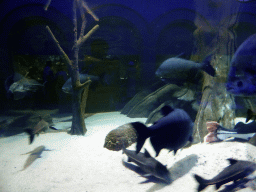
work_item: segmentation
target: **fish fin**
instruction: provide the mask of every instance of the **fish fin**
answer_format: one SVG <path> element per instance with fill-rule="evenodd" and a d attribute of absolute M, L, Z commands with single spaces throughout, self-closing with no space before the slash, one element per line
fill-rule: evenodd
<path fill-rule="evenodd" d="M 211 65 L 210 63 L 212 55 L 208 55 L 210 56 L 207 56 L 204 60 L 202 64 L 202 68 L 205 72 L 214 77 L 215 75 L 215 70 Z"/>
<path fill-rule="evenodd" d="M 142 123 L 138 122 L 135 122 L 131 123 L 134 129 L 136 130 L 137 134 L 137 140 L 136 149 L 136 153 L 139 153 L 145 142 L 145 141 L 149 136 L 149 131 L 147 127 Z"/>
<path fill-rule="evenodd" d="M 24 76 L 19 73 L 15 72 L 13 77 L 13 81 L 16 82 L 20 80 L 26 78 Z"/>
<path fill-rule="evenodd" d="M 158 145 L 157 140 L 155 137 L 150 137 L 150 141 L 152 146 L 154 149 L 156 153 L 155 157 L 156 155 L 156 158 L 159 154 L 162 148 L 162 147 Z"/>
<path fill-rule="evenodd" d="M 209 186 L 203 183 L 207 183 L 205 182 L 208 181 L 199 176 L 195 174 L 194 175 L 195 178 L 199 184 L 198 188 L 198 192 L 202 190 L 206 187 Z"/>
<path fill-rule="evenodd" d="M 49 126 L 49 128 L 54 130 L 58 130 L 58 129 L 52 126 Z"/>
<path fill-rule="evenodd" d="M 128 156 L 127 162 L 132 162 L 131 158 L 129 157 Z"/>
<path fill-rule="evenodd" d="M 165 106 L 161 108 L 161 111 L 162 115 L 166 116 L 167 115 L 173 111 L 175 110 L 171 107 L 167 105 L 165 105 Z"/>
<path fill-rule="evenodd" d="M 216 183 L 215 186 L 217 191 L 221 186 L 222 185 L 224 184 L 222 183 Z"/>
<path fill-rule="evenodd" d="M 173 150 L 174 152 L 174 156 L 177 152 L 177 150 Z M 171 151 L 171 150 L 170 149 L 170 151 Z"/>
<path fill-rule="evenodd" d="M 183 52 L 178 55 L 173 58 L 178 58 L 184 54 L 184 52 Z"/>
<path fill-rule="evenodd" d="M 238 162 L 237 160 L 230 158 L 227 159 L 231 165 L 233 165 Z"/>
<path fill-rule="evenodd" d="M 148 177 L 153 175 L 149 173 L 148 173 L 147 174 L 143 174 L 143 177 Z"/>
<path fill-rule="evenodd" d="M 30 143 L 28 144 L 31 144 L 33 142 L 35 134 L 34 134 L 32 129 L 25 129 L 24 131 L 30 135 L 29 139 Z"/>
<path fill-rule="evenodd" d="M 248 109 L 247 112 L 246 123 L 253 117 L 253 113 L 251 109 Z"/>
<path fill-rule="evenodd" d="M 151 158 L 151 155 L 149 153 L 146 149 L 145 147 L 145 151 L 144 156 L 147 158 Z"/>

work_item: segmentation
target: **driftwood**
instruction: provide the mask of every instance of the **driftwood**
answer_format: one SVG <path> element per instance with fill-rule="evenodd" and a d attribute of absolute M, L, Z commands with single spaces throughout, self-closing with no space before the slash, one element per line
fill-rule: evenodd
<path fill-rule="evenodd" d="M 231 128 L 234 126 L 235 110 L 231 107 L 236 105 L 235 104 L 233 95 L 229 94 L 226 89 L 225 84 L 227 78 L 231 56 L 234 54 L 234 44 L 235 38 L 232 30 L 236 23 L 238 14 L 239 5 L 233 5 L 231 0 L 229 0 L 213 11 L 211 9 L 211 18 L 215 19 L 208 20 L 202 16 L 203 15 L 209 15 L 208 1 L 204 1 L 196 0 L 195 2 L 199 12 L 203 10 L 203 13 L 195 18 L 195 24 L 197 28 L 194 33 L 194 36 L 196 40 L 197 52 L 192 56 L 192 60 L 198 60 L 203 58 L 210 53 L 214 53 L 212 55 L 211 65 L 215 68 L 216 72 L 215 78 L 204 73 L 204 80 L 202 90 L 202 97 L 199 110 L 194 125 L 194 142 L 203 142 L 203 138 L 208 132 L 206 128 L 206 121 L 216 121 L 226 128 Z M 212 41 L 210 42 L 206 37 L 210 36 L 212 37 Z"/>
<path fill-rule="evenodd" d="M 57 46 L 59 50 L 64 57 L 70 73 L 71 74 L 72 86 L 73 90 L 72 99 L 72 115 L 73 113 L 72 124 L 70 134 L 75 135 L 83 135 L 87 132 L 84 120 L 84 109 L 88 95 L 89 87 L 91 82 L 88 78 L 88 81 L 82 84 L 81 85 L 80 80 L 78 66 L 78 55 L 80 46 L 99 28 L 98 24 L 85 35 L 84 36 L 84 31 L 86 22 L 85 17 L 85 11 L 92 15 L 95 20 L 98 21 L 98 19 L 96 16 L 89 8 L 83 0 L 74 0 L 73 5 L 73 13 L 74 35 L 74 45 L 72 49 L 74 52 L 74 61 L 72 62 L 62 48 L 52 32 L 47 25 L 46 28 Z M 77 7 L 81 8 L 80 9 L 80 13 L 82 18 L 82 25 L 80 34 L 79 39 L 77 33 Z M 45 5 L 45 10 L 47 10 L 49 6 L 51 1 L 49 0 L 46 6 Z"/>

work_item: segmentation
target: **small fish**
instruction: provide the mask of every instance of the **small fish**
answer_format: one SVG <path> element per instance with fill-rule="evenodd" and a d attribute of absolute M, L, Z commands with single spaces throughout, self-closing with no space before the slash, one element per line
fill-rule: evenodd
<path fill-rule="evenodd" d="M 21 155 L 23 155 L 30 154 L 24 165 L 22 170 L 19 171 L 23 171 L 31 165 L 36 159 L 41 158 L 41 155 L 43 151 L 52 151 L 50 150 L 45 148 L 45 146 L 40 146 L 38 147 L 32 151 L 27 153 Z"/>
<path fill-rule="evenodd" d="M 40 132 L 44 131 L 44 132 L 49 128 L 53 129 L 54 130 L 59 130 L 51 126 L 49 126 L 49 123 L 45 121 L 45 120 L 41 118 L 41 115 L 40 117 L 41 119 L 36 126 L 30 129 L 25 129 L 24 131 L 30 135 L 29 139 L 30 145 L 33 142 L 34 138 L 34 137 L 37 133 L 38 136 Z"/>
<path fill-rule="evenodd" d="M 249 120 L 253 119 L 255 122 L 256 116 L 256 114 L 250 109 L 247 110 L 246 124 Z"/>
<path fill-rule="evenodd" d="M 247 39 L 239 46 L 231 60 L 231 66 L 229 71 L 228 78 L 226 85 L 226 90 L 232 94 L 239 96 L 252 96 L 256 95 L 256 34 L 254 34 Z"/>
<path fill-rule="evenodd" d="M 177 150 L 185 146 L 189 140 L 191 143 L 193 140 L 192 136 L 193 132 L 193 122 L 189 116 L 184 110 L 180 109 L 174 109 L 169 106 L 164 106 L 161 111 L 164 116 L 157 121 L 150 127 L 146 127 L 143 123 L 137 122 L 131 123 L 135 129 L 137 133 L 137 139 L 136 152 L 138 153 L 141 149 L 144 144 L 146 139 L 150 137 L 151 144 L 156 152 L 156 156 L 160 155 L 159 154 L 161 149 L 166 148 L 170 150 L 170 151 L 174 150 L 174 155 L 177 151 Z"/>
<path fill-rule="evenodd" d="M 170 58 L 164 61 L 159 67 L 156 71 L 155 74 L 164 81 L 170 83 L 180 85 L 188 81 L 189 81 L 195 77 L 199 70 L 202 70 L 209 74 L 209 75 L 214 76 L 215 72 L 214 68 L 210 65 L 211 55 L 207 57 L 206 57 L 202 63 L 197 63 L 193 61 L 187 60 L 181 58 L 173 57 L 175 58 Z"/>
<path fill-rule="evenodd" d="M 12 93 L 14 97 L 13 96 L 14 100 L 19 100 L 24 98 L 30 92 L 35 92 L 41 87 L 43 87 L 43 84 L 40 83 L 33 79 L 29 79 L 22 75 L 18 73 L 15 73 L 13 77 L 13 83 L 9 86 L 7 85 L 8 83 L 7 81 L 10 81 L 10 76 L 8 79 L 7 77 L 6 83 L 5 81 L 7 88 L 7 94 Z"/>
<path fill-rule="evenodd" d="M 255 171 L 256 169 L 256 165 L 254 162 L 237 160 L 230 158 L 226 160 L 230 161 L 230 165 L 228 166 L 216 176 L 213 178 L 209 180 L 207 180 L 195 174 L 194 176 L 198 183 L 199 183 L 198 192 L 202 190 L 208 186 L 209 185 L 215 185 L 218 190 L 221 186 L 222 185 L 231 181 L 236 181 L 245 177 L 249 175 Z"/>
<path fill-rule="evenodd" d="M 80 80 L 81 84 L 85 83 L 86 81 L 90 79 L 92 82 L 90 86 L 90 87 L 94 88 L 99 81 L 100 78 L 97 76 L 85 74 L 80 74 Z M 69 78 L 62 87 L 63 92 L 70 94 L 72 94 L 72 85 L 71 78 Z"/>
<path fill-rule="evenodd" d="M 133 162 L 139 166 L 144 172 L 148 174 L 158 178 L 167 183 L 169 183 L 171 182 L 170 173 L 167 169 L 166 166 L 163 165 L 158 161 L 152 157 L 150 155 L 146 149 L 145 148 L 145 153 L 141 153 L 141 152 L 137 154 L 136 151 L 128 150 L 124 148 L 123 149 L 123 153 L 125 153 L 128 157 L 128 162 Z"/>

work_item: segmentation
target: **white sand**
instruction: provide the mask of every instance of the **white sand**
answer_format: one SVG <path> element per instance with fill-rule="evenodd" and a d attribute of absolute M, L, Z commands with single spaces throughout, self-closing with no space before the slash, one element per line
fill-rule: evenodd
<path fill-rule="evenodd" d="M 159 191 L 185 192 L 196 191 L 198 184 L 193 177 L 194 172 L 208 180 L 217 174 L 228 165 L 227 158 L 235 158 L 241 160 L 248 160 L 256 162 L 256 150 L 254 146 L 248 144 L 233 142 L 225 142 L 214 144 L 198 144 L 186 149 L 181 150 L 177 152 L 176 156 L 163 149 L 157 159 L 167 166 L 171 173 L 173 181 L 170 185 L 150 182 L 151 183 L 140 184 L 147 179 L 122 166 L 122 161 L 123 155 L 121 151 L 117 152 L 103 148 L 105 137 L 109 131 L 129 122 L 138 121 L 145 122 L 146 118 L 129 118 L 117 112 L 99 114 L 89 117 L 85 120 L 88 131 L 85 136 L 71 136 L 65 133 L 52 133 L 42 134 L 30 145 L 28 145 L 28 137 L 25 133 L 16 136 L 0 139 L 0 191 L 3 192 L 122 192 Z M 29 155 L 20 155 L 31 151 L 42 145 L 53 151 L 44 151 L 39 159 L 23 171 L 21 171 Z M 70 126 L 70 122 L 63 123 L 59 122 L 55 127 L 60 128 L 64 128 Z M 155 154 L 147 140 L 145 146 L 152 155 Z M 209 186 L 204 191 L 214 191 L 214 186 Z M 134 143 L 129 149 L 135 149 Z"/>

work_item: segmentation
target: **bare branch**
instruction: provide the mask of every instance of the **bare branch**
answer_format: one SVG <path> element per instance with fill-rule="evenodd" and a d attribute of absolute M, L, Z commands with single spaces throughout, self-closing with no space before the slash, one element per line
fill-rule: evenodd
<path fill-rule="evenodd" d="M 46 26 L 46 28 L 50 34 L 55 43 L 59 49 L 59 50 L 63 55 L 69 65 L 72 66 L 72 62 L 64 51 L 61 47 L 58 41 L 57 40 L 49 27 L 50 26 Z"/>
<path fill-rule="evenodd" d="M 85 11 L 82 6 L 82 2 L 80 0 L 79 4 L 80 2 L 79 8 L 82 20 L 82 24 L 80 33 L 79 38 L 79 39 L 83 37 L 86 24 Z"/>
<path fill-rule="evenodd" d="M 81 84 L 78 80 L 76 83 L 76 85 L 74 89 L 79 90 L 83 89 L 85 87 L 91 83 L 92 82 L 88 77 L 88 79 L 85 83 Z"/>
<path fill-rule="evenodd" d="M 76 44 L 77 40 L 77 16 L 76 12 L 77 6 L 77 0 L 74 0 L 73 5 L 73 17 L 74 31 L 74 46 Z"/>
<path fill-rule="evenodd" d="M 82 0 L 81 0 L 82 2 L 83 7 L 86 9 L 89 14 L 93 17 L 95 21 L 99 21 L 99 19 L 92 11 L 88 6 L 86 3 L 87 2 L 85 2 Z"/>
<path fill-rule="evenodd" d="M 47 4 L 45 5 L 44 10 L 47 11 L 49 6 L 51 2 L 51 0 L 48 0 Z"/>
<path fill-rule="evenodd" d="M 78 47 L 78 48 L 92 35 L 99 27 L 99 25 L 94 26 L 86 35 L 85 34 L 82 38 L 78 38 L 80 39 L 78 40 L 76 45 L 74 45 Z"/>

